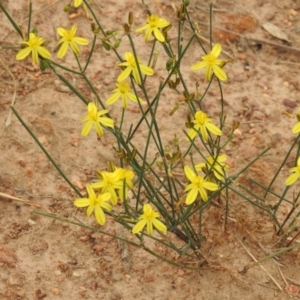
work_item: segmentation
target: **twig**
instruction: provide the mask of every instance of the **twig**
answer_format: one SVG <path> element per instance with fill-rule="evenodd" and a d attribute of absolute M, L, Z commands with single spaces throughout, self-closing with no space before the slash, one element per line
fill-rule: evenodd
<path fill-rule="evenodd" d="M 296 280 L 294 280 L 290 278 L 286 277 L 287 280 L 298 286 L 300 286 L 300 283 L 295 281 Z"/>
<path fill-rule="evenodd" d="M 277 264 L 275 264 L 284 282 L 287 287 L 288 285 L 288 283 L 282 272 L 280 268 Z"/>
<path fill-rule="evenodd" d="M 281 287 L 269 272 L 260 264 L 258 264 L 262 270 L 266 272 L 266 273 L 278 288 L 278 289 L 282 291 L 283 289 Z M 258 262 L 257 260 L 250 252 L 246 247 L 241 241 L 237 239 L 237 240 L 242 246 L 250 257 L 256 262 Z"/>
<path fill-rule="evenodd" d="M 24 200 L 10 195 L 3 193 L 0 192 L 0 197 L 3 197 L 4 198 L 13 200 L 21 202 L 28 205 L 35 206 L 42 208 L 46 208 L 41 205 L 35 202 L 27 200 Z"/>

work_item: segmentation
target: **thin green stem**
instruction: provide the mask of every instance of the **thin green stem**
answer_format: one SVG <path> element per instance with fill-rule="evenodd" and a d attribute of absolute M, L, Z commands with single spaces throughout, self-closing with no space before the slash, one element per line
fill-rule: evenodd
<path fill-rule="evenodd" d="M 0 8 L 4 13 L 9 20 L 11 24 L 12 24 L 16 31 L 21 37 L 22 39 L 24 38 L 21 30 L 20 29 L 20 28 L 13 19 L 4 7 L 0 1 Z"/>
<path fill-rule="evenodd" d="M 94 51 L 96 43 L 97 38 L 95 34 L 94 36 L 91 49 L 89 55 L 87 59 L 86 64 L 83 70 L 82 69 L 82 73 L 85 73 L 86 69 L 87 71 L 87 67 L 88 67 Z"/>
<path fill-rule="evenodd" d="M 49 64 L 49 65 L 52 70 L 60 80 L 66 84 L 74 94 L 78 96 L 87 106 L 88 102 L 83 95 L 79 93 L 77 89 L 62 75 L 58 73 L 54 67 L 53 68 L 52 63 Z"/>
<path fill-rule="evenodd" d="M 78 75 L 82 77 L 83 76 L 81 72 L 76 71 L 72 69 L 66 68 L 68 67 L 62 66 L 62 65 L 55 62 L 56 61 L 49 60 L 49 61 L 51 64 L 52 65 L 56 66 L 64 70 L 74 74 Z"/>
<path fill-rule="evenodd" d="M 264 198 L 266 198 L 270 190 L 278 175 L 288 158 L 294 147 L 298 142 L 300 137 L 300 135 L 298 135 L 298 136 L 295 140 L 290 149 L 287 153 L 285 158 L 278 169 L 269 185 L 265 193 Z"/>
<path fill-rule="evenodd" d="M 178 66 L 179 65 L 182 58 L 189 47 L 194 37 L 194 34 L 186 46 L 182 53 L 182 56 L 178 59 L 173 68 L 169 73 L 166 79 L 165 80 L 161 85 L 161 90 L 165 89 L 164 88 L 167 84 L 174 71 Z M 138 129 L 146 116 L 149 112 L 151 108 L 156 101 L 156 95 L 153 100 L 151 102 L 149 106 L 135 127 L 132 131 L 131 136 L 127 138 L 129 140 L 133 137 L 135 133 Z"/>
<path fill-rule="evenodd" d="M 73 52 L 76 60 L 81 73 L 83 73 L 81 65 L 77 54 Z"/>
<path fill-rule="evenodd" d="M 29 11 L 28 24 L 28 28 L 27 33 L 29 39 L 29 36 L 31 28 L 31 24 L 32 10 L 32 3 L 33 2 L 29 1 Z"/>
<path fill-rule="evenodd" d="M 210 4 L 209 16 L 210 22 L 209 28 L 210 32 L 209 34 L 210 38 L 210 49 L 212 49 L 212 36 L 213 38 L 212 33 L 212 27 L 213 29 L 212 22 L 213 17 L 212 19 L 213 10 L 212 12 L 213 4 Z"/>

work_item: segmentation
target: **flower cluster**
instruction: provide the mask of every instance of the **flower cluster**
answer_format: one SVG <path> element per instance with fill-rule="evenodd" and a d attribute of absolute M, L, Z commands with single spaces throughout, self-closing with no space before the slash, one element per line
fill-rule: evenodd
<path fill-rule="evenodd" d="M 141 101 L 138 97 L 131 92 L 129 83 L 125 81 L 131 74 L 137 84 L 141 85 L 142 81 L 141 75 L 151 76 L 154 74 L 154 70 L 150 67 L 141 63 L 141 60 L 132 53 L 127 51 L 124 56 L 124 61 L 119 64 L 120 67 L 122 67 L 122 71 L 119 75 L 117 79 L 117 88 L 113 91 L 111 96 L 107 99 L 106 104 L 109 105 L 114 103 L 121 98 L 124 109 L 128 108 L 128 101 L 129 99 L 135 102 Z M 169 22 L 155 15 L 151 15 L 147 17 L 147 24 L 137 29 L 136 31 L 139 32 L 145 31 L 145 39 L 148 43 L 150 37 L 152 33 L 159 42 L 165 42 L 165 38 L 160 29 L 169 26 L 170 24 Z"/>
<path fill-rule="evenodd" d="M 38 64 L 38 60 L 39 56 L 45 59 L 50 59 L 51 54 L 45 47 L 45 38 L 39 37 L 34 33 L 29 33 L 29 39 L 21 42 L 25 47 L 18 52 L 16 56 L 16 60 L 22 60 L 26 58 L 31 52 L 32 56 L 32 60 L 34 64 Z M 77 45 L 88 45 L 88 40 L 84 38 L 76 37 L 75 35 L 77 30 L 77 26 L 73 24 L 73 27 L 69 30 L 68 30 L 58 26 L 57 31 L 61 38 L 57 43 L 61 45 L 57 55 L 59 59 L 66 55 L 69 45 L 76 56 L 79 54 L 79 49 Z"/>
<path fill-rule="evenodd" d="M 119 168 L 115 168 L 114 172 L 109 172 L 103 171 L 97 174 L 100 179 L 100 181 L 87 185 L 86 187 L 88 194 L 88 198 L 79 198 L 74 200 L 74 205 L 78 207 L 88 207 L 86 211 L 87 216 L 90 216 L 93 211 L 95 211 L 95 216 L 97 221 L 100 225 L 104 225 L 106 220 L 103 210 L 110 211 L 112 210 L 112 205 L 116 205 L 119 199 L 124 202 L 124 197 L 126 198 L 128 194 L 128 189 L 132 189 L 133 185 L 132 180 L 135 174 L 130 170 Z"/>
<path fill-rule="evenodd" d="M 218 189 L 218 185 L 215 183 L 211 182 L 207 180 L 203 177 L 194 172 L 189 166 L 185 166 L 184 168 L 184 172 L 186 177 L 190 182 L 185 188 L 185 192 L 188 192 L 186 199 L 186 204 L 189 205 L 195 202 L 199 195 L 203 201 L 207 201 L 208 199 L 207 193 L 206 190 L 213 191 L 219 190 Z"/>

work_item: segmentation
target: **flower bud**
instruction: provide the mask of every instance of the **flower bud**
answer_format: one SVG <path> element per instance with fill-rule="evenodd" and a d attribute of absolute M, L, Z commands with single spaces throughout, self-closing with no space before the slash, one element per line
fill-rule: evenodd
<path fill-rule="evenodd" d="M 131 12 L 129 12 L 128 19 L 128 24 L 131 26 L 133 24 L 134 20 L 133 13 Z"/>
<path fill-rule="evenodd" d="M 65 6 L 63 10 L 65 11 L 63 12 L 69 12 L 71 7 L 71 5 L 69 4 Z"/>
<path fill-rule="evenodd" d="M 121 40 L 122 39 L 116 39 L 115 43 L 114 44 L 114 49 L 116 49 L 120 46 Z"/>

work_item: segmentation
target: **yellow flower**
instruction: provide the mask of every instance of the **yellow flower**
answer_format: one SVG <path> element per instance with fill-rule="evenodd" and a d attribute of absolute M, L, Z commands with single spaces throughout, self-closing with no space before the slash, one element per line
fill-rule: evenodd
<path fill-rule="evenodd" d="M 82 136 L 84 136 L 88 135 L 91 130 L 92 126 L 94 125 L 96 129 L 98 135 L 101 136 L 104 134 L 101 125 L 105 125 L 104 126 L 113 128 L 114 126 L 114 122 L 111 118 L 105 117 L 100 117 L 103 115 L 107 114 L 109 110 L 98 110 L 96 105 L 92 102 L 90 102 L 87 107 L 88 111 L 88 113 L 83 119 L 82 117 L 82 122 L 86 122 L 83 127 L 81 132 Z"/>
<path fill-rule="evenodd" d="M 21 43 L 26 45 L 26 47 L 18 52 L 15 59 L 20 60 L 25 59 L 31 52 L 32 54 L 32 59 L 35 64 L 38 64 L 38 57 L 39 55 L 44 58 L 49 59 L 51 56 L 50 52 L 44 47 L 42 46 L 45 41 L 43 38 L 37 37 L 34 33 L 30 33 L 28 41 L 24 41 Z"/>
<path fill-rule="evenodd" d="M 167 232 L 167 228 L 160 220 L 156 219 L 161 215 L 158 212 L 154 211 L 150 205 L 146 203 L 143 207 L 143 211 L 144 213 L 139 217 L 139 221 L 137 223 L 132 229 L 132 234 L 136 234 L 142 231 L 145 226 L 147 225 L 147 232 L 149 236 L 152 236 L 153 232 L 153 226 L 159 231 L 163 233 Z"/>
<path fill-rule="evenodd" d="M 227 158 L 226 155 L 221 155 L 216 158 L 211 156 L 206 158 L 207 162 L 206 163 L 202 163 L 195 165 L 195 169 L 198 171 L 202 171 L 203 168 L 206 168 L 208 172 L 209 171 L 213 170 L 214 175 L 217 179 L 221 181 L 224 179 L 225 175 L 225 170 L 227 170 L 230 168 L 229 167 L 225 162 Z"/>
<path fill-rule="evenodd" d="M 202 111 L 197 111 L 195 114 L 194 118 L 196 118 L 192 121 L 194 125 L 194 127 L 189 130 L 188 133 L 188 137 L 193 140 L 196 136 L 198 131 L 200 131 L 200 133 L 204 141 L 208 141 L 208 131 L 215 135 L 220 136 L 222 133 L 220 129 L 212 123 L 212 119 L 208 118 L 206 113 Z"/>
<path fill-rule="evenodd" d="M 122 99 L 122 102 L 124 109 L 127 109 L 128 105 L 128 99 L 129 99 L 135 102 L 140 101 L 140 99 L 136 97 L 132 92 L 131 94 L 130 85 L 128 82 L 121 82 L 116 84 L 117 88 L 113 90 L 113 94 L 107 99 L 106 104 L 109 105 L 110 105 L 114 103 L 120 98 Z"/>
<path fill-rule="evenodd" d="M 124 81 L 132 72 L 132 74 L 137 84 L 141 84 L 141 80 L 137 65 L 135 59 L 134 55 L 130 52 L 126 52 L 124 56 L 124 57 L 126 61 L 119 64 L 119 66 L 123 66 L 127 67 L 121 72 L 117 79 L 118 82 Z M 151 68 L 145 65 L 141 64 L 139 59 L 137 59 L 138 61 L 141 73 L 145 74 L 146 75 L 151 76 L 154 74 L 154 70 Z"/>
<path fill-rule="evenodd" d="M 134 173 L 130 170 L 129 170 L 122 168 L 117 168 L 116 167 L 115 172 L 117 172 L 120 177 L 120 179 L 122 183 L 122 187 L 123 188 L 119 189 L 118 194 L 121 201 L 124 201 L 124 199 L 127 199 L 128 192 L 128 188 L 131 189 L 133 189 L 133 185 L 132 180 L 134 176 Z"/>
<path fill-rule="evenodd" d="M 86 211 L 87 216 L 89 217 L 94 210 L 95 212 L 95 216 L 97 221 L 100 225 L 104 225 L 106 221 L 106 218 L 103 209 L 106 209 L 107 211 L 111 211 L 112 209 L 111 205 L 106 202 L 110 200 L 111 195 L 108 193 L 104 193 L 97 195 L 95 193 L 90 184 L 89 186 L 89 183 L 86 187 L 88 194 L 88 198 L 81 198 L 75 199 L 74 204 L 77 207 L 88 207 Z"/>
<path fill-rule="evenodd" d="M 116 191 L 117 190 L 123 189 L 123 183 L 121 175 L 118 171 L 110 172 L 103 171 L 96 175 L 101 178 L 101 181 L 91 184 L 92 189 L 101 189 L 102 193 L 109 193 L 111 196 L 110 200 L 113 205 L 117 205 L 117 199 L 118 199 Z"/>
<path fill-rule="evenodd" d="M 191 70 L 197 70 L 206 67 L 206 70 L 205 75 L 208 81 L 209 80 L 211 79 L 213 73 L 221 80 L 223 81 L 227 79 L 227 76 L 221 66 L 225 63 L 221 60 L 216 58 L 220 55 L 222 48 L 220 44 L 215 44 L 210 53 L 202 57 L 203 61 L 199 62 L 191 67 Z"/>
<path fill-rule="evenodd" d="M 78 7 L 82 4 L 83 0 L 74 0 L 74 6 L 77 7 Z"/>
<path fill-rule="evenodd" d="M 156 39 L 161 42 L 165 42 L 165 39 L 163 35 L 160 30 L 160 28 L 162 28 L 166 27 L 170 25 L 170 22 L 169 22 L 164 19 L 157 17 L 159 16 L 153 15 L 151 15 L 147 17 L 147 24 L 137 29 L 136 32 L 146 31 L 145 34 L 145 41 L 148 42 L 151 35 L 153 33 Z"/>
<path fill-rule="evenodd" d="M 57 54 L 58 58 L 62 58 L 66 55 L 68 48 L 69 45 L 74 52 L 77 56 L 79 53 L 79 49 L 77 45 L 77 44 L 82 45 L 88 45 L 89 41 L 88 40 L 84 38 L 76 37 L 75 36 L 77 29 L 77 25 L 73 25 L 71 29 L 69 30 L 63 29 L 65 28 L 59 27 L 57 28 L 57 32 L 61 37 L 59 41 L 58 40 L 58 44 L 62 44 Z"/>
<path fill-rule="evenodd" d="M 293 185 L 299 178 L 300 180 L 300 156 L 297 161 L 297 166 L 290 169 L 289 171 L 293 173 L 294 174 L 292 174 L 286 179 L 285 184 L 288 186 Z"/>
<path fill-rule="evenodd" d="M 203 201 L 207 201 L 208 199 L 207 193 L 205 189 L 212 191 L 214 191 L 218 190 L 218 185 L 214 183 L 207 181 L 201 176 L 196 174 L 189 166 L 185 166 L 184 168 L 184 172 L 187 178 L 191 183 L 185 188 L 185 192 L 189 191 L 187 195 L 186 202 L 187 206 L 193 203 L 197 198 L 199 193 Z"/>

